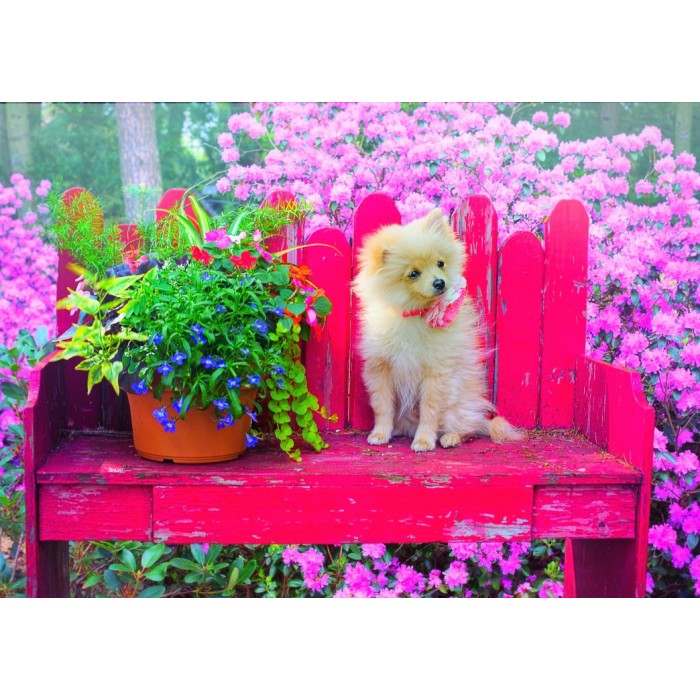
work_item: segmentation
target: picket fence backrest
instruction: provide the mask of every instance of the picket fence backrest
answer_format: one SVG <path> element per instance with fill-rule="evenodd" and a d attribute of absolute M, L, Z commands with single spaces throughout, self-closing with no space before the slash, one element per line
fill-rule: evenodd
<path fill-rule="evenodd" d="M 531 231 L 514 232 L 498 247 L 498 221 L 493 205 L 485 195 L 471 195 L 461 201 L 451 216 L 453 229 L 464 244 L 468 257 L 466 274 L 468 291 L 480 315 L 490 396 L 500 413 L 516 425 L 529 429 L 571 428 L 574 422 L 574 392 L 576 359 L 585 349 L 588 241 L 588 216 L 581 202 L 565 199 L 556 204 L 543 224 L 543 242 Z M 334 306 L 320 339 L 311 339 L 304 349 L 309 388 L 339 421 L 325 424 L 323 428 L 370 430 L 373 418 L 361 377 L 361 360 L 356 347 L 360 329 L 350 292 L 355 258 L 364 238 L 385 225 L 401 223 L 402 218 L 393 200 L 383 193 L 369 194 L 357 207 L 350 236 L 335 228 L 322 228 L 305 236 L 303 223 L 289 228 L 267 242 L 273 252 L 304 242 L 326 244 L 306 247 L 289 255 L 289 261 L 310 266 L 314 283 L 324 289 Z M 117 399 L 109 386 L 97 386 L 86 401 L 84 377 L 77 371 L 66 374 L 67 392 L 76 399 L 68 402 L 68 427 L 85 428 L 129 429 L 129 415 L 124 397 Z M 75 275 L 66 268 L 67 253 L 60 252 L 57 297 L 62 298 L 75 283 Z M 163 196 L 158 206 L 158 220 L 187 193 L 184 189 L 170 189 Z M 289 191 L 272 191 L 262 204 L 279 207 L 295 198 Z M 123 240 L 132 248 L 138 245 L 133 224 L 121 226 Z M 57 311 L 58 334 L 64 332 L 74 321 L 65 310 Z M 85 191 L 74 187 L 63 194 L 67 201 Z"/>

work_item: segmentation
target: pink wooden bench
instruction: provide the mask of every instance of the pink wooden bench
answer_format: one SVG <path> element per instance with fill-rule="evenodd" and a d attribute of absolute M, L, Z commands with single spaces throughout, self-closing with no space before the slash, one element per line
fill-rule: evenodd
<path fill-rule="evenodd" d="M 567 596 L 644 596 L 645 590 L 654 415 L 644 397 L 639 375 L 584 356 L 588 217 L 579 201 L 558 202 L 545 225 L 545 247 L 527 231 L 513 235 L 497 250 L 497 219 L 488 198 L 473 195 L 459 204 L 452 223 L 467 247 L 469 291 L 483 314 L 490 386 L 500 413 L 529 431 L 526 442 L 500 446 L 480 437 L 455 449 L 413 454 L 406 438 L 375 448 L 365 441 L 373 419 L 361 381 L 349 289 L 354 249 L 339 230 L 314 231 L 309 240 L 333 244 L 338 252 L 319 246 L 303 252 L 318 285 L 324 288 L 335 305 L 321 340 L 308 343 L 304 354 L 311 388 L 340 420 L 327 426 L 330 448 L 320 453 L 305 451 L 303 462 L 295 464 L 276 448 L 263 445 L 231 463 L 191 466 L 158 464 L 138 458 L 131 447 L 128 405 L 105 385 L 86 396 L 84 373 L 73 371 L 74 362 L 44 363 L 32 374 L 29 402 L 25 413 L 28 595 L 33 596 L 68 596 L 68 542 L 79 540 L 137 540 L 182 544 L 194 542 L 328 544 L 359 542 L 408 543 L 566 539 L 565 592 Z M 382 225 L 401 221 L 391 199 L 375 193 L 360 203 L 354 220 L 353 245 Z M 63 267 L 59 275 L 58 296 L 74 281 Z M 59 334 L 71 324 L 65 312 L 59 312 Z M 284 200 L 288 195 L 275 192 L 270 201 Z"/>

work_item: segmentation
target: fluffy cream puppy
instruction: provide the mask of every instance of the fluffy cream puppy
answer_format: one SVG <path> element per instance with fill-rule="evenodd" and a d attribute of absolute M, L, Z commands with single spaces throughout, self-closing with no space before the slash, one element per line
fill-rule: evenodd
<path fill-rule="evenodd" d="M 484 363 L 477 336 L 478 317 L 467 295 L 464 277 L 466 253 L 440 210 L 436 209 L 425 217 L 405 226 L 391 225 L 366 238 L 358 257 L 359 271 L 353 283 L 354 292 L 360 303 L 361 332 L 360 351 L 364 361 L 363 376 L 375 417 L 374 428 L 368 437 L 368 443 L 375 445 L 388 443 L 393 435 L 413 436 L 412 449 L 417 452 L 433 450 L 439 437 L 441 447 L 455 447 L 468 435 L 488 435 L 495 442 L 521 439 L 520 433 L 501 417 L 488 418 L 496 409 L 485 397 L 487 390 Z"/>

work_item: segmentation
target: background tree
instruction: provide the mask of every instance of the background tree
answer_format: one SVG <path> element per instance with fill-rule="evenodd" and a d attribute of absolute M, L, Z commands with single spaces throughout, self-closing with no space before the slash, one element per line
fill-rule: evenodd
<path fill-rule="evenodd" d="M 27 173 L 31 165 L 30 112 L 28 103 L 6 103 L 5 108 L 6 123 L 10 161 L 10 167 L 13 172 Z"/>
<path fill-rule="evenodd" d="M 155 103 L 116 103 L 115 108 L 119 146 L 121 179 L 125 206 L 126 221 L 154 220 L 155 216 L 154 209 L 163 191 L 156 132 Z"/>
<path fill-rule="evenodd" d="M 6 115 L 6 103 L 0 102 L 0 182 L 7 183 L 11 174 L 9 148 Z"/>

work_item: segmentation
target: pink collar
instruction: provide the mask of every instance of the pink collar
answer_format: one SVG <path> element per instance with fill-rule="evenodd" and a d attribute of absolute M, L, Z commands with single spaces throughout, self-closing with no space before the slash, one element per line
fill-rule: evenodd
<path fill-rule="evenodd" d="M 466 280 L 462 276 L 455 286 L 450 288 L 434 302 L 428 307 L 411 311 L 403 312 L 403 317 L 423 316 L 428 326 L 435 328 L 444 328 L 450 325 L 458 313 L 463 303 L 466 296 Z"/>

